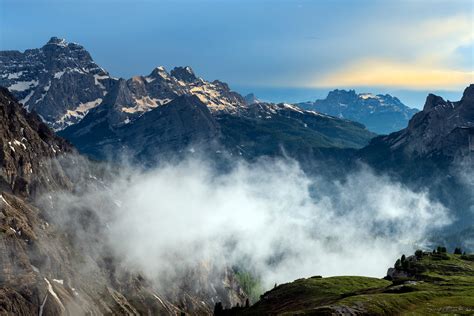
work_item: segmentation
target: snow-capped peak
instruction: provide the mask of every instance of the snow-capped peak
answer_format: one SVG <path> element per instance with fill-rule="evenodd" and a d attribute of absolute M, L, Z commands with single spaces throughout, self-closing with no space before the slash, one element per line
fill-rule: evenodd
<path fill-rule="evenodd" d="M 170 74 L 175 78 L 180 81 L 186 82 L 188 83 L 196 81 L 198 79 L 195 74 L 191 67 L 187 66 L 183 67 L 175 67 L 175 68 L 171 70 Z"/>
<path fill-rule="evenodd" d="M 52 37 L 51 37 L 47 44 L 60 46 L 65 47 L 69 44 L 67 42 L 64 38 Z"/>
<path fill-rule="evenodd" d="M 377 98 L 376 96 L 371 93 L 361 93 L 360 95 L 359 93 L 359 98 L 361 98 L 365 100 L 371 98 Z"/>

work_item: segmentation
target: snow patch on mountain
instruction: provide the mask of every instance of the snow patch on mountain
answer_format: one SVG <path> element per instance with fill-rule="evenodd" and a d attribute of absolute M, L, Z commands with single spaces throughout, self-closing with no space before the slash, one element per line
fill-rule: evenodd
<path fill-rule="evenodd" d="M 69 126 L 78 122 L 93 108 L 97 106 L 102 102 L 102 98 L 98 98 L 98 99 L 92 101 L 79 104 L 74 110 L 67 110 L 66 114 L 65 114 L 56 122 L 63 128 Z"/>
<path fill-rule="evenodd" d="M 27 90 L 28 89 L 38 86 L 38 80 L 32 80 L 28 81 L 20 81 L 13 84 L 8 87 L 9 90 L 14 91 L 18 91 L 18 92 Z"/>

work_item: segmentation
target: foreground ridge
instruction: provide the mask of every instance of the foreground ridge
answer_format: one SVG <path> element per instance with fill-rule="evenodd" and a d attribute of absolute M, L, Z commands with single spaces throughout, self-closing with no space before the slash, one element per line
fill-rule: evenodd
<path fill-rule="evenodd" d="M 221 304 L 216 304 L 214 315 L 277 315 L 298 314 L 327 315 L 341 314 L 348 315 L 396 315 L 413 314 L 428 315 L 451 314 L 469 314 L 474 313 L 474 254 L 461 254 L 461 249 L 456 249 L 455 254 L 448 254 L 445 247 L 439 247 L 434 252 L 424 252 L 419 250 L 412 256 L 407 257 L 403 255 L 388 272 L 387 276 L 383 279 L 355 276 L 341 276 L 324 278 L 317 276 L 280 285 L 262 295 L 259 301 L 250 307 L 236 307 L 229 309 L 223 309 Z"/>

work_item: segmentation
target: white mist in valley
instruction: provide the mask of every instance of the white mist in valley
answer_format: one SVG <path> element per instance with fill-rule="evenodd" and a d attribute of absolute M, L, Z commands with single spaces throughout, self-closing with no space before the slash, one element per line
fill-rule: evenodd
<path fill-rule="evenodd" d="M 384 276 L 388 267 L 403 253 L 409 254 L 422 245 L 430 231 L 450 223 L 447 209 L 439 203 L 430 200 L 425 192 L 414 192 L 385 177 L 377 176 L 365 167 L 347 176 L 343 181 L 328 180 L 322 177 L 309 176 L 292 160 L 261 160 L 253 163 L 239 162 L 230 171 L 217 172 L 205 160 L 191 159 L 145 171 L 125 167 L 99 189 L 96 185 L 87 185 L 77 194 L 66 193 L 56 194 L 53 199 L 64 220 L 80 207 L 85 207 L 93 211 L 98 218 L 106 223 L 102 232 L 103 242 L 125 266 L 154 280 L 171 280 L 188 268 L 208 264 L 218 267 L 237 267 L 251 272 L 262 280 L 265 288 L 302 277 L 344 275 Z"/>

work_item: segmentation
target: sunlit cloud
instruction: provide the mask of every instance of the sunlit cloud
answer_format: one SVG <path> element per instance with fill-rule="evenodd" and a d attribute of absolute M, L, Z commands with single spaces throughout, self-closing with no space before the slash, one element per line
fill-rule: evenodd
<path fill-rule="evenodd" d="M 314 83 L 315 86 L 327 87 L 340 86 L 392 86 L 417 89 L 420 88 L 432 88 L 459 89 L 474 81 L 474 72 L 470 71 L 464 71 L 420 65 L 398 62 L 387 60 L 364 60 L 348 66 L 333 73 L 325 76 Z"/>
<path fill-rule="evenodd" d="M 426 88 L 458 89 L 474 81 L 473 62 L 473 52 L 466 49 L 460 50 L 464 47 L 473 47 L 474 40 L 473 21 L 472 17 L 465 15 L 457 15 L 439 19 L 431 19 L 412 24 L 400 25 L 382 25 L 379 29 L 371 31 L 364 29 L 363 32 L 373 34 L 371 41 L 377 45 L 367 46 L 367 52 L 346 60 L 342 62 L 342 66 L 333 68 L 323 74 L 319 73 L 309 81 L 311 86 L 326 87 L 349 86 L 379 86 L 415 89 Z M 376 49 L 380 46 L 384 49 Z"/>

